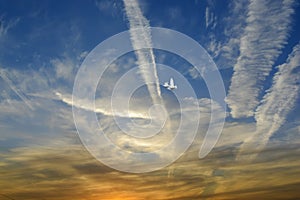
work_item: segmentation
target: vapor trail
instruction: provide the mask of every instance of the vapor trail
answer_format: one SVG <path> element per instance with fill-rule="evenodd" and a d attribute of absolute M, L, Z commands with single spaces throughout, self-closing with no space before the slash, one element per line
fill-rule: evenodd
<path fill-rule="evenodd" d="M 259 1 L 251 0 L 248 9 L 247 25 L 241 38 L 240 45 L 240 55 L 234 67 L 234 73 L 232 78 L 228 96 L 227 97 L 227 102 L 231 110 L 232 117 L 237 118 L 254 116 L 254 112 L 259 104 L 259 96 L 263 87 L 265 79 L 269 74 L 276 60 L 280 54 L 284 45 L 286 44 L 289 35 L 290 27 L 292 20 L 291 16 L 294 12 L 294 0 L 271 0 Z"/>
<path fill-rule="evenodd" d="M 269 139 L 285 122 L 286 118 L 288 114 L 294 107 L 296 103 L 300 90 L 300 43 L 294 47 L 292 52 L 289 56 L 286 63 L 283 64 L 278 67 L 278 71 L 275 75 L 273 79 L 273 85 L 264 96 L 260 106 L 257 109 L 255 113 L 255 118 L 257 122 L 256 129 L 256 133 L 251 137 L 246 140 L 242 145 L 240 151 L 240 155 L 238 159 L 245 156 L 241 155 L 246 152 L 255 149 L 259 153 L 265 146 L 269 140 Z M 251 156 L 248 156 L 247 161 L 249 158 L 253 159 L 258 155 L 253 153 Z"/>
<path fill-rule="evenodd" d="M 19 91 L 12 82 L 7 75 L 6 71 L 2 69 L 0 69 L 0 76 L 9 86 L 17 95 L 32 111 L 33 108 L 28 99 L 21 91 Z"/>
<path fill-rule="evenodd" d="M 110 107 L 109 106 L 105 107 L 101 106 L 103 107 L 97 106 L 97 108 L 96 108 L 87 101 L 83 99 L 82 100 L 78 99 L 75 101 L 73 101 L 71 96 L 69 95 L 64 95 L 58 92 L 55 92 L 56 97 L 50 97 L 41 95 L 31 94 L 31 96 L 39 97 L 44 98 L 51 98 L 57 100 L 59 100 L 66 104 L 70 106 L 74 106 L 78 108 L 90 111 L 101 114 L 107 116 L 114 116 L 127 118 L 148 119 L 152 119 L 145 113 L 140 112 L 137 110 L 131 110 L 127 112 L 121 111 L 112 112 Z M 95 103 L 95 105 L 109 105 L 108 100 L 102 99 L 97 99 Z"/>
<path fill-rule="evenodd" d="M 132 45 L 135 49 L 139 49 L 135 53 L 137 57 L 138 63 L 140 70 L 140 72 L 147 86 L 149 92 L 152 99 L 153 103 L 158 104 L 161 102 L 161 93 L 159 84 L 159 80 L 157 74 L 155 59 L 154 54 L 152 48 L 144 48 L 152 46 L 151 37 L 150 26 L 148 21 L 143 15 L 139 6 L 138 2 L 135 0 L 124 0 L 125 9 L 126 13 L 129 23 L 130 28 L 129 29 Z"/>

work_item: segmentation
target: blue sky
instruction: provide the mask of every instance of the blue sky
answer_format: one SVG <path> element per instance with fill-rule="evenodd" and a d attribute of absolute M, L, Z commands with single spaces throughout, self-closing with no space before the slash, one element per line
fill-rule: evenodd
<path fill-rule="evenodd" d="M 299 119 L 300 103 L 300 7 L 299 2 L 290 0 L 260 1 L 245 0 L 235 1 L 198 0 L 182 1 L 178 0 L 172 1 L 145 0 L 135 1 L 133 10 L 141 11 L 141 15 L 133 14 L 123 1 L 112 0 L 38 1 L 18 1 L 0 0 L 0 185 L 0 199 L 148 199 L 219 199 L 248 199 L 253 197 L 271 199 L 275 196 L 281 199 L 288 198 L 300 198 L 296 189 L 300 183 L 295 178 L 299 173 L 299 164 L 300 124 Z M 150 145 L 137 140 L 119 136 L 120 132 L 116 127 L 110 105 L 110 97 L 114 86 L 126 71 L 151 60 L 142 59 L 138 51 L 129 53 L 114 61 L 105 72 L 97 88 L 95 104 L 95 109 L 85 98 L 72 102 L 72 96 L 74 81 L 81 65 L 95 47 L 100 43 L 121 32 L 130 30 L 131 37 L 129 42 L 134 46 L 143 44 L 134 33 L 134 20 L 141 20 L 142 28 L 155 27 L 168 28 L 185 34 L 200 44 L 214 61 L 223 79 L 226 95 L 226 115 L 224 127 L 214 150 L 205 158 L 199 161 L 198 154 L 213 111 L 209 110 L 209 105 L 221 103 L 211 98 L 204 79 L 187 60 L 172 53 L 152 48 L 156 63 L 167 65 L 176 70 L 190 83 L 196 94 L 195 98 L 187 100 L 183 107 L 190 111 L 189 115 L 194 116 L 195 112 L 201 114 L 201 119 L 195 140 L 187 152 L 176 162 L 158 171 L 144 174 L 128 174 L 111 169 L 96 160 L 83 146 L 77 134 L 72 112 L 72 106 L 82 110 L 95 111 L 103 129 L 108 132 L 112 140 L 122 147 L 139 151 L 145 151 L 160 148 L 170 140 L 173 133 L 178 126 L 172 125 L 169 132 L 158 140 L 150 140 Z M 117 116 L 126 119 L 131 116 L 135 116 L 139 123 L 146 123 L 149 118 L 147 108 L 159 97 L 169 104 L 167 109 L 173 113 L 173 125 L 178 122 L 178 101 L 174 99 L 176 94 L 161 87 L 155 90 L 147 84 L 136 92 L 130 105 L 131 111 L 126 114 L 121 110 L 116 110 Z M 183 124 L 185 132 L 190 133 L 195 119 L 192 117 Z M 141 79 L 145 81 L 150 72 L 151 68 L 141 68 Z M 66 187 L 66 192 L 59 191 L 62 186 Z M 86 82 L 95 78 L 92 73 Z M 151 34 L 146 34 L 145 39 L 151 39 Z M 165 82 L 156 78 L 156 84 Z M 182 82 L 178 81 L 178 92 Z M 122 105 L 123 95 L 118 103 Z M 196 101 L 198 108 L 192 107 Z M 35 188 L 41 188 L 38 194 Z M 69 191 L 79 189 L 74 193 Z M 246 182 L 250 179 L 255 182 Z"/>

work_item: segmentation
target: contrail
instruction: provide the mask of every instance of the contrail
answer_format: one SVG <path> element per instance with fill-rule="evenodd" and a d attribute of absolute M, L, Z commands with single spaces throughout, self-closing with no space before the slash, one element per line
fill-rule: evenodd
<path fill-rule="evenodd" d="M 151 120 L 156 120 L 161 121 L 164 116 L 163 113 L 167 113 L 161 94 L 159 80 L 157 74 L 155 58 L 152 47 L 152 41 L 150 28 L 149 21 L 144 17 L 137 1 L 138 0 L 123 0 L 125 7 L 126 14 L 129 22 L 129 30 L 131 42 L 134 49 L 138 49 L 135 52 L 137 58 L 140 71 L 141 75 L 144 80 L 146 84 L 152 100 L 153 104 L 158 104 L 162 105 L 163 112 L 156 112 L 157 116 Z M 169 119 L 169 117 L 167 114 L 167 119 L 165 122 L 165 126 L 167 130 L 168 134 L 172 134 L 171 132 L 172 123 Z"/>
<path fill-rule="evenodd" d="M 226 100 L 231 110 L 232 117 L 237 118 L 254 116 L 255 110 L 259 104 L 259 95 L 263 87 L 264 82 L 272 69 L 272 67 L 282 50 L 287 41 L 289 35 L 290 27 L 292 20 L 291 16 L 294 12 L 294 0 L 271 0 L 259 1 L 251 0 L 248 9 L 247 25 L 240 41 L 240 55 L 234 67 L 234 73 L 232 77 L 228 95 Z"/>
<path fill-rule="evenodd" d="M 154 54 L 152 48 L 144 49 L 146 47 L 151 47 L 152 45 L 151 39 L 150 26 L 148 21 L 143 15 L 139 6 L 138 2 L 135 0 L 124 0 L 125 9 L 126 13 L 129 23 L 130 28 L 129 29 L 132 45 L 135 49 L 139 49 L 135 53 L 137 57 L 138 63 L 140 70 L 140 72 L 146 84 L 151 97 L 154 104 L 158 104 L 161 103 L 161 93 L 159 84 L 159 80 L 157 74 L 155 59 Z"/>
<path fill-rule="evenodd" d="M 32 111 L 33 109 L 33 108 L 29 101 L 29 99 L 20 91 L 16 87 L 9 78 L 6 73 L 6 71 L 0 68 L 0 76 L 9 86 L 18 96 Z"/>
<path fill-rule="evenodd" d="M 61 101 L 68 105 L 77 107 L 82 109 L 91 111 L 107 116 L 115 116 L 128 118 L 147 119 L 151 119 L 150 116 L 149 116 L 144 113 L 137 111 L 133 111 L 131 110 L 126 112 L 124 111 L 118 111 L 112 112 L 110 108 L 108 107 L 100 107 L 94 108 L 94 106 L 91 106 L 91 103 L 85 100 L 76 100 L 77 104 L 74 104 L 74 102 L 70 96 L 66 95 L 62 95 L 61 93 L 57 92 L 55 92 L 56 98 L 51 97 L 52 99 L 56 99 Z M 106 104 L 104 105 L 108 105 L 110 104 L 103 99 L 101 103 L 97 103 L 101 105 Z M 35 96 L 43 98 L 43 96 L 35 95 L 34 94 L 31 96 Z M 45 98 L 49 98 L 50 97 L 45 97 Z"/>
<path fill-rule="evenodd" d="M 294 47 L 292 52 L 289 56 L 286 63 L 283 64 L 278 67 L 278 71 L 275 75 L 273 79 L 273 85 L 264 96 L 260 106 L 257 109 L 255 113 L 255 118 L 257 122 L 256 128 L 256 132 L 253 136 L 249 138 L 242 144 L 239 155 L 237 159 L 244 158 L 248 160 L 254 159 L 258 153 L 247 156 L 241 155 L 247 152 L 253 150 L 253 147 L 259 153 L 265 146 L 269 140 L 269 139 L 285 122 L 286 118 L 289 113 L 294 107 L 300 91 L 300 85 L 299 87 L 300 79 L 300 43 Z"/>

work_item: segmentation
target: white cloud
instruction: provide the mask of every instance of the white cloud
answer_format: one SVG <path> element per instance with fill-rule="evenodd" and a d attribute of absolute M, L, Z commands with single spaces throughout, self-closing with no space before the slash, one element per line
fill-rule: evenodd
<path fill-rule="evenodd" d="M 89 52 L 87 51 L 83 51 L 82 54 L 81 52 L 79 56 L 77 56 L 77 60 L 81 60 L 80 61 L 85 59 Z"/>
<path fill-rule="evenodd" d="M 70 58 L 65 58 L 63 59 L 55 59 L 51 60 L 51 64 L 53 65 L 55 72 L 57 78 L 59 79 L 63 79 L 69 81 L 73 80 L 74 76 L 75 78 L 75 74 L 74 70 L 76 65 Z"/>
<path fill-rule="evenodd" d="M 293 52 L 289 56 L 286 63 L 279 66 L 278 71 L 275 75 L 273 79 L 273 85 L 267 92 L 263 98 L 261 105 L 257 109 L 255 113 L 255 118 L 257 122 L 256 129 L 256 133 L 251 137 L 246 140 L 241 147 L 240 153 L 247 151 L 252 148 L 254 148 L 259 152 L 263 149 L 269 140 L 270 137 L 285 123 L 287 115 L 294 107 L 300 92 L 300 70 L 300 43 L 294 47 Z M 251 157 L 255 158 L 256 154 L 252 154 Z"/>
<path fill-rule="evenodd" d="M 76 137 L 74 129 L 74 123 L 71 109 L 57 102 L 50 99 L 32 98 L 31 101 L 34 106 L 35 104 L 34 110 L 29 109 L 24 103 L 23 101 L 17 100 L 4 101 L 0 102 L 0 111 L 1 113 L 0 118 L 1 140 L 5 141 L 14 140 L 22 140 L 22 145 L 26 146 L 30 144 L 35 145 L 47 144 L 51 141 L 67 137 L 71 135 Z M 14 143 L 11 145 L 18 145 L 18 143 Z"/>
<path fill-rule="evenodd" d="M 269 74 L 275 61 L 279 55 L 284 44 L 286 44 L 289 33 L 291 20 L 291 16 L 294 12 L 293 7 L 293 1 L 287 0 L 283 1 L 251 1 L 248 8 L 247 26 L 246 27 L 240 43 L 240 55 L 234 67 L 234 73 L 232 78 L 227 101 L 228 104 L 231 109 L 231 113 L 234 118 L 246 117 L 250 117 L 254 115 L 254 109 L 258 106 L 259 102 L 258 98 L 264 81 Z"/>
<path fill-rule="evenodd" d="M 205 12 L 206 28 L 207 28 L 211 27 L 209 28 L 213 29 L 215 28 L 217 24 L 217 20 L 215 15 L 214 14 L 211 10 L 209 6 L 207 6 Z"/>
<path fill-rule="evenodd" d="M 197 121 L 197 117 L 190 118 L 190 116 L 196 116 L 200 114 L 200 118 L 198 130 L 204 136 L 209 124 L 211 129 L 217 128 L 221 125 L 223 125 L 222 121 L 224 117 L 222 110 L 217 103 L 210 99 L 202 98 L 204 99 L 199 99 L 189 98 L 183 99 L 184 104 L 179 107 L 171 105 L 168 109 L 168 116 L 167 118 L 168 122 L 158 135 L 152 138 L 143 139 L 139 138 L 131 137 L 125 134 L 117 125 L 114 117 L 120 117 L 134 120 L 138 119 L 140 125 L 145 122 L 148 123 L 152 116 L 148 114 L 149 108 L 145 103 L 144 97 L 135 98 L 134 103 L 134 107 L 132 107 L 128 110 L 112 110 L 110 97 L 105 98 L 95 99 L 95 108 L 93 104 L 84 99 L 77 99 L 75 105 L 70 94 L 63 94 L 56 92 L 56 98 L 70 106 L 74 106 L 81 109 L 91 111 L 102 115 L 98 118 L 103 131 L 107 135 L 119 146 L 137 151 L 151 151 L 159 149 L 168 142 L 171 141 L 180 125 L 181 127 L 181 131 L 185 133 L 189 133 L 193 131 L 194 125 Z M 142 129 L 136 127 L 137 124 L 133 124 L 129 120 L 127 124 L 125 126 L 128 132 L 129 130 L 131 135 L 140 135 L 140 130 Z M 153 128 L 143 128 L 143 135 L 147 135 L 152 133 L 157 124 L 153 123 Z M 81 123 L 82 126 L 90 127 L 89 123 L 83 116 Z M 182 114 L 189 119 L 182 122 L 182 118 L 180 117 Z M 203 140 L 197 142 L 198 146 L 197 145 L 198 151 L 200 148 L 200 144 Z M 215 138 L 209 138 L 206 142 L 210 143 Z M 211 112 L 214 111 L 214 118 L 212 118 Z M 125 102 L 119 97 L 120 103 Z"/>
<path fill-rule="evenodd" d="M 228 15 L 224 17 L 224 21 L 223 23 L 225 27 L 224 30 L 224 41 L 223 41 L 219 51 L 219 56 L 216 60 L 216 61 L 219 66 L 219 68 L 230 68 L 234 66 L 240 53 L 239 49 L 240 45 L 240 41 L 246 25 L 247 12 L 247 8 L 249 3 L 248 0 L 242 0 L 240 1 L 234 1 L 230 2 L 229 6 Z"/>
<path fill-rule="evenodd" d="M 9 85 L 10 89 L 23 101 L 30 109 L 33 109 L 33 106 L 32 106 L 30 101 L 24 93 L 14 84 L 7 74 L 7 70 L 3 69 L 0 68 L 0 76 L 4 81 L 5 82 Z"/>
<path fill-rule="evenodd" d="M 216 33 L 217 19 L 216 15 L 214 13 L 214 5 L 210 2 L 205 11 L 205 23 L 206 29 L 208 32 L 208 43 L 206 44 L 206 48 L 213 58 L 215 58 L 219 56 L 221 48 L 221 41 L 217 39 Z"/>
<path fill-rule="evenodd" d="M 240 1 L 233 1 L 229 2 L 228 6 L 228 10 L 224 16 L 218 18 L 215 14 L 213 2 L 210 2 L 205 11 L 205 18 L 206 30 L 208 35 L 208 39 L 205 45 L 207 50 L 213 58 L 217 65 L 219 69 L 231 68 L 235 64 L 239 54 L 240 39 L 244 31 L 245 23 L 246 25 L 247 12 L 248 0 L 242 0 Z"/>
<path fill-rule="evenodd" d="M 209 51 L 211 55 L 214 59 L 218 57 L 220 54 L 222 49 L 222 45 L 220 41 L 218 41 L 214 33 L 210 33 L 209 38 L 209 42 L 206 47 L 208 51 Z"/>
<path fill-rule="evenodd" d="M 156 65 L 154 54 L 152 49 L 152 45 L 150 29 L 149 21 L 144 17 L 137 1 L 135 0 L 124 0 L 126 14 L 129 21 L 130 28 L 129 30 L 131 37 L 131 41 L 134 49 L 141 49 L 135 52 L 138 60 L 138 64 L 140 68 L 140 72 L 147 86 L 152 99 L 153 103 L 161 103 L 161 93 L 157 74 Z M 146 83 L 155 83 L 155 85 L 151 84 Z M 147 49 L 143 49 L 143 48 L 147 47 Z"/>
<path fill-rule="evenodd" d="M 196 79 L 201 77 L 201 75 L 195 67 L 190 67 L 188 70 L 188 72 L 191 77 L 191 78 Z"/>
<path fill-rule="evenodd" d="M 47 67 L 40 67 L 39 70 L 35 70 L 24 68 L 20 69 L 12 68 L 0 68 L 0 82 L 5 84 L 0 84 L 1 93 L 0 96 L 0 112 L 2 136 L 2 139 L 9 139 L 13 138 L 24 139 L 24 145 L 29 143 L 34 144 L 36 141 L 37 145 L 42 139 L 46 140 L 54 134 L 63 133 L 69 133 L 74 130 L 74 121 L 73 121 L 71 109 L 57 101 L 52 97 L 55 96 L 54 91 L 63 91 L 66 87 L 66 85 L 60 83 L 55 75 L 53 68 Z M 40 135 L 36 138 L 37 131 Z M 52 130 L 58 130 L 53 133 Z M 5 122 L 5 127 L 2 126 Z"/>
<path fill-rule="evenodd" d="M 69 94 L 62 94 L 59 92 L 54 93 L 56 94 L 57 98 L 53 98 L 56 99 L 60 100 L 70 106 L 74 106 L 78 108 L 86 110 L 95 112 L 103 115 L 110 116 L 114 116 L 132 118 L 150 119 L 150 117 L 147 112 L 148 111 L 144 112 L 140 110 L 132 110 L 132 109 L 128 111 L 126 110 L 121 110 L 113 111 L 111 107 L 111 102 L 110 98 L 107 98 L 95 99 L 95 108 L 92 103 L 85 99 L 78 99 L 75 101 L 72 100 L 72 96 Z M 124 102 L 125 101 L 121 101 L 120 103 Z M 76 104 L 73 103 L 76 102 Z"/>

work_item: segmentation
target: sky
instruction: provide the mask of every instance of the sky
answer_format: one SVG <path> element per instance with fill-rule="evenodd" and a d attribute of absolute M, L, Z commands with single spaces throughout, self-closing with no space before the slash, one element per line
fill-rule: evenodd
<path fill-rule="evenodd" d="M 76 200 L 153 199 L 300 199 L 300 160 L 300 47 L 300 3 L 295 0 L 268 0 L 264 1 L 244 0 L 233 1 L 201 0 L 175 1 L 141 0 L 114 0 L 34 1 L 0 0 L 0 200 L 43 200 L 52 200 L 72 199 Z M 171 91 L 161 86 L 173 76 L 178 89 Z M 135 156 L 147 152 L 155 152 L 144 157 Z M 103 143 L 107 138 L 115 145 Z M 127 48 L 131 50 L 122 54 L 117 54 Z M 175 144 L 168 149 L 163 149 L 170 144 Z"/>

